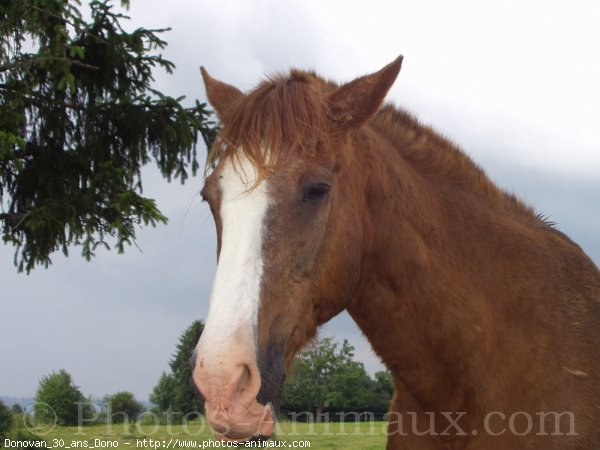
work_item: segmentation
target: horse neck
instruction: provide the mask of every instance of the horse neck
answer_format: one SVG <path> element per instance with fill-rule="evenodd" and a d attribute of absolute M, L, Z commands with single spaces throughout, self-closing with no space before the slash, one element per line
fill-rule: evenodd
<path fill-rule="evenodd" d="M 520 222 L 529 220 L 527 211 L 492 185 L 474 165 L 470 167 L 463 161 L 450 161 L 450 169 L 433 156 L 430 162 L 416 161 L 414 155 L 402 154 L 390 141 L 375 134 L 361 138 L 367 140 L 372 150 L 359 164 L 365 168 L 365 204 L 368 211 L 364 216 L 365 244 L 361 283 L 356 295 L 346 308 L 393 374 L 425 409 L 429 410 L 462 411 L 469 407 L 473 392 L 484 374 L 472 372 L 471 367 L 486 367 L 485 356 L 493 344 L 494 314 L 493 305 L 480 300 L 490 297 L 488 289 L 496 288 L 499 282 L 509 283 L 503 276 L 506 268 L 498 267 L 494 253 L 498 241 L 518 239 Z M 422 152 L 439 152 L 448 159 L 447 148 L 439 148 L 443 141 L 437 138 L 421 142 Z M 455 171 L 460 167 L 475 172 L 463 174 Z M 478 364 L 468 358 L 484 358 Z"/>

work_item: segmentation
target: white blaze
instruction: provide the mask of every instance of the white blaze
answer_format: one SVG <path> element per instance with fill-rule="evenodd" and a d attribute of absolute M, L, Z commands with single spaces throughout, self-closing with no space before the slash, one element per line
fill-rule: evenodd
<path fill-rule="evenodd" d="M 263 222 L 269 203 L 269 197 L 267 193 L 267 183 L 264 179 L 259 185 L 255 186 L 257 170 L 246 157 L 241 156 L 234 163 L 230 157 L 225 163 L 218 180 L 221 190 L 221 199 L 220 214 L 222 225 L 221 246 L 218 265 L 209 300 L 209 311 L 201 341 L 204 352 L 223 357 L 221 350 L 225 350 L 231 344 L 230 339 L 236 333 L 256 338 L 256 331 L 260 289 L 263 270 L 262 250 Z"/>

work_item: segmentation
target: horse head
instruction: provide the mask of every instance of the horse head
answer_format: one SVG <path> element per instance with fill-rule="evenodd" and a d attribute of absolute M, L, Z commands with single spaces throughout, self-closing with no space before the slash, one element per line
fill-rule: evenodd
<path fill-rule="evenodd" d="M 399 58 L 379 71 L 340 86 L 324 80 L 312 73 L 293 70 L 290 75 L 269 79 L 247 94 L 213 78 L 202 68 L 208 98 L 222 122 L 222 128 L 211 152 L 214 169 L 206 178 L 202 196 L 210 206 L 216 226 L 218 242 L 218 265 L 209 301 L 209 310 L 204 330 L 198 344 L 193 379 L 205 400 L 208 421 L 217 434 L 226 439 L 244 440 L 272 434 L 275 410 L 279 403 L 286 369 L 290 367 L 294 356 L 316 333 L 318 327 L 343 310 L 360 283 L 361 263 L 367 241 L 364 216 L 367 208 L 360 166 L 351 155 L 361 145 L 352 141 L 352 131 L 360 127 L 375 114 L 400 70 L 401 62 Z"/>

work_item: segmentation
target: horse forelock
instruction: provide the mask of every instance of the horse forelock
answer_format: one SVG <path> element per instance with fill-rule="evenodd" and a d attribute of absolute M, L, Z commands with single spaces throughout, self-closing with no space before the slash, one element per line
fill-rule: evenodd
<path fill-rule="evenodd" d="M 222 116 L 223 126 L 209 156 L 209 163 L 233 157 L 245 156 L 259 171 L 259 180 L 265 177 L 292 157 L 305 156 L 320 157 L 329 148 L 328 143 L 331 137 L 331 113 L 327 103 L 327 97 L 337 86 L 324 80 L 313 73 L 294 69 L 287 75 L 279 74 L 268 78 L 242 98 L 232 104 Z"/>

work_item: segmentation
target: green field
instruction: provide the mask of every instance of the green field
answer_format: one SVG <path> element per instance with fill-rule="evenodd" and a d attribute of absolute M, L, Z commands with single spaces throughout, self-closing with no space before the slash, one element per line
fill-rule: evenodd
<path fill-rule="evenodd" d="M 119 424 L 106 424 L 80 427 L 54 427 L 50 430 L 41 428 L 29 428 L 30 431 L 45 439 L 48 446 L 57 449 L 62 448 L 105 449 L 116 448 L 122 450 L 147 448 L 151 449 L 208 448 L 228 448 L 213 440 L 212 435 L 205 422 L 196 421 L 185 425 L 144 425 L 137 423 L 127 425 Z M 277 435 L 271 444 L 263 443 L 264 448 L 277 445 L 281 448 L 294 448 L 368 450 L 385 448 L 386 438 L 386 422 L 307 423 L 287 421 L 277 423 Z M 237 448 L 244 448 L 244 444 L 240 444 Z"/>

